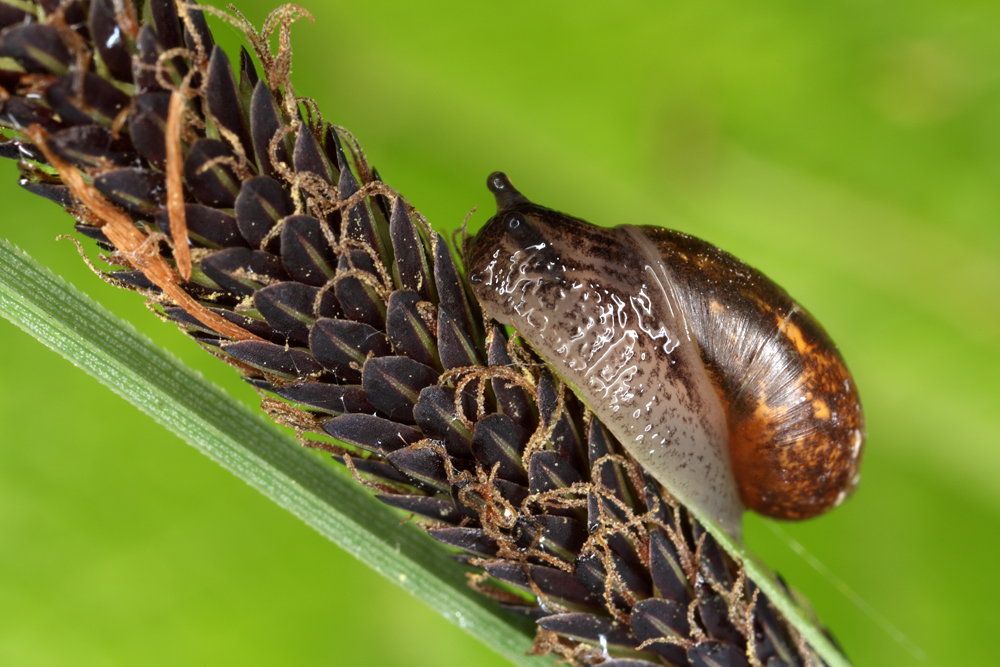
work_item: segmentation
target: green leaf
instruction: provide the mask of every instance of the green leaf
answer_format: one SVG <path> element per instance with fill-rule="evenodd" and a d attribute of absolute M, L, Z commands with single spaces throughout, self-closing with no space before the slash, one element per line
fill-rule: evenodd
<path fill-rule="evenodd" d="M 95 302 L 4 240 L 0 240 L 0 314 L 82 369 L 331 540 L 517 665 L 543 665 L 552 661 L 524 655 L 531 645 L 531 622 L 505 612 L 495 605 L 467 587 L 463 567 L 452 560 L 444 549 L 413 524 L 400 524 L 399 515 L 375 499 L 366 489 L 304 449 L 261 416 L 224 393 Z"/>

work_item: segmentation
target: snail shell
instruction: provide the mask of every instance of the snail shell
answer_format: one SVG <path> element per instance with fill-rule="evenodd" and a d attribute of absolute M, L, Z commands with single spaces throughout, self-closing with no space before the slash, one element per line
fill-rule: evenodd
<path fill-rule="evenodd" d="M 470 281 L 486 316 L 517 328 L 524 340 L 551 365 L 638 462 L 682 502 L 713 519 L 735 538 L 741 534 L 741 515 L 745 508 L 779 519 L 808 519 L 840 504 L 856 486 L 864 436 L 862 412 L 855 385 L 837 349 L 818 323 L 775 283 L 731 255 L 695 237 L 657 227 L 625 225 L 606 229 L 531 203 L 498 171 L 487 180 L 497 202 L 497 213 L 475 237 L 468 255 Z"/>

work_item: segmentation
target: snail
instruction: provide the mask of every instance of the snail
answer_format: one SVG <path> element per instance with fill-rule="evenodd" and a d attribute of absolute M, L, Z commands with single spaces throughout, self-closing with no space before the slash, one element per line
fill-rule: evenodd
<path fill-rule="evenodd" d="M 679 232 L 652 226 L 600 227 L 530 202 L 498 171 L 487 179 L 498 210 L 471 242 L 467 256 L 469 280 L 486 316 L 515 328 L 620 441 L 632 457 L 681 502 L 712 519 L 737 540 L 745 508 L 784 521 L 810 518 L 839 505 L 856 487 L 864 437 L 863 416 L 855 384 L 839 352 L 819 324 L 780 287 L 753 268 L 711 244 Z"/>

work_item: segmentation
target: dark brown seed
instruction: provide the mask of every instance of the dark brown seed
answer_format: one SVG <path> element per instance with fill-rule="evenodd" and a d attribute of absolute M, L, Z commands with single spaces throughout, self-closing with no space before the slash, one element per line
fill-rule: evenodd
<path fill-rule="evenodd" d="M 149 5 L 156 33 L 160 36 L 166 48 L 174 48 L 182 46 L 182 40 L 177 8 L 174 0 L 149 0 Z"/>
<path fill-rule="evenodd" d="M 660 664 L 638 659 L 626 658 L 621 658 L 617 659 L 612 659 L 600 663 L 600 667 L 661 667 Z"/>
<path fill-rule="evenodd" d="M 722 551 L 714 537 L 710 534 L 699 524 L 695 523 L 692 527 L 692 537 L 696 544 L 704 539 L 700 551 L 700 566 L 717 582 L 726 588 L 732 588 L 734 581 L 729 568 L 725 562 Z"/>
<path fill-rule="evenodd" d="M 16 61 L 29 73 L 49 73 L 59 75 L 66 73 L 72 62 L 72 57 L 64 45 L 55 27 L 38 23 L 27 24 L 6 29 L 0 39 L 0 56 L 10 57 Z"/>
<path fill-rule="evenodd" d="M 46 14 L 51 15 L 61 8 L 64 12 L 64 19 L 67 25 L 73 27 L 86 41 L 91 41 L 86 24 L 86 14 L 82 5 L 78 0 L 70 0 L 66 2 L 59 0 L 39 0 L 38 4 L 44 9 Z"/>
<path fill-rule="evenodd" d="M 312 328 L 309 341 L 311 351 L 322 365 L 335 373 L 340 380 L 352 383 L 359 383 L 362 376 L 360 370 L 369 354 L 377 357 L 391 354 L 391 346 L 383 333 L 366 324 L 337 319 L 322 318 L 318 320 Z M 358 367 L 352 369 L 352 363 Z"/>
<path fill-rule="evenodd" d="M 137 42 L 138 56 L 133 62 L 133 77 L 140 93 L 153 92 L 165 92 L 160 80 L 175 85 L 179 83 L 187 71 L 187 66 L 181 58 L 177 57 L 160 62 L 160 55 L 168 49 L 160 39 L 165 33 L 158 33 L 146 24 L 140 31 Z"/>
<path fill-rule="evenodd" d="M 160 294 L 161 290 L 154 284 L 140 271 L 112 271 L 110 274 L 112 278 L 128 286 Z"/>
<path fill-rule="evenodd" d="M 187 3 L 186 9 L 188 20 L 182 22 L 185 43 L 193 50 L 197 49 L 198 52 L 205 55 L 211 54 L 214 48 L 214 39 L 205 19 L 203 11 L 194 7 L 195 3 L 190 0 L 180 0 Z"/>
<path fill-rule="evenodd" d="M 392 264 L 389 248 L 384 247 L 383 236 L 376 231 L 375 224 L 368 202 L 364 200 L 353 206 L 345 213 L 347 220 L 346 228 L 347 236 L 365 244 L 379 255 L 387 266 Z M 332 143 L 337 159 L 337 165 L 340 172 L 340 179 L 338 183 L 338 191 L 342 199 L 346 199 L 360 191 L 360 186 L 351 169 L 339 138 L 335 132 L 331 132 Z"/>
<path fill-rule="evenodd" d="M 375 408 L 370 404 L 362 387 L 358 385 L 337 385 L 306 381 L 274 388 L 275 393 L 291 402 L 306 405 L 333 414 L 344 414 L 361 413 L 374 414 Z"/>
<path fill-rule="evenodd" d="M 227 309 L 236 307 L 241 300 L 237 295 L 225 290 L 220 290 L 218 286 L 206 276 L 195 273 L 190 282 L 183 283 L 184 290 L 194 298 L 209 304 Z M 277 335 L 272 330 L 271 335 Z"/>
<path fill-rule="evenodd" d="M 768 664 L 773 659 L 791 667 L 801 667 L 801 662 L 791 647 L 791 644 L 766 596 L 750 581 L 748 595 L 752 596 L 753 592 L 757 591 L 758 597 L 754 612 L 754 647 L 758 660 Z"/>
<path fill-rule="evenodd" d="M 50 109 L 39 102 L 18 97 L 13 97 L 4 104 L 0 113 L 0 125 L 14 128 L 27 127 L 33 124 L 39 124 L 49 133 L 57 132 L 65 127 L 65 123 Z"/>
<path fill-rule="evenodd" d="M 137 166 L 139 157 L 132 148 L 131 143 L 126 136 L 114 137 L 109 128 L 93 125 L 70 127 L 51 136 L 48 141 L 49 148 L 65 159 L 82 168 L 106 167 L 111 165 L 124 166 Z"/>
<path fill-rule="evenodd" d="M 129 119 L 129 133 L 136 150 L 154 166 L 160 169 L 164 169 L 166 160 L 165 145 L 165 130 L 171 94 L 163 92 L 152 92 L 138 95 L 135 99 L 135 108 Z"/>
<path fill-rule="evenodd" d="M 389 464 L 373 457 L 368 459 L 352 457 L 352 465 L 357 471 L 384 481 L 394 482 L 397 487 L 409 490 L 414 490 L 415 486 L 412 479 Z M 346 465 L 345 457 L 334 454 L 333 459 L 342 465 Z"/>
<path fill-rule="evenodd" d="M 226 145 L 218 140 L 205 138 L 197 141 L 191 146 L 184 164 L 184 177 L 185 183 L 191 193 L 200 203 L 217 208 L 232 208 L 238 194 L 241 194 L 240 182 L 232 167 L 235 157 Z"/>
<path fill-rule="evenodd" d="M 423 241 L 412 221 L 402 198 L 398 196 L 392 207 L 390 226 L 390 234 L 400 281 L 404 289 L 417 293 L 422 301 L 433 301 L 434 285 L 432 273 Z"/>
<path fill-rule="evenodd" d="M 643 493 L 645 504 L 648 510 L 655 519 L 668 526 L 675 527 L 675 522 L 672 507 L 663 501 L 659 493 L 659 486 L 655 479 L 644 470 L 642 474 L 645 487 Z"/>
<path fill-rule="evenodd" d="M 216 45 L 212 49 L 208 67 L 206 97 L 209 109 L 216 122 L 221 126 L 234 134 L 239 144 L 248 154 L 248 159 L 253 161 L 254 157 L 252 153 L 253 147 L 240 103 L 238 88 L 229 59 L 225 52 Z"/>
<path fill-rule="evenodd" d="M 75 231 L 88 238 L 95 240 L 103 247 L 109 246 L 110 242 L 100 227 L 97 227 L 80 223 L 76 223 L 74 226 Z"/>
<path fill-rule="evenodd" d="M 9 141 L 0 141 L 0 157 L 13 160 L 19 160 L 22 155 L 20 148 L 20 146 L 26 143 L 14 140 Z"/>
<path fill-rule="evenodd" d="M 4 3 L 0 3 L 0 30 L 13 25 L 24 22 L 28 15 L 23 9 Z"/>
<path fill-rule="evenodd" d="M 16 63 L 10 60 L 0 60 L 0 83 L 6 90 L 15 89 L 20 81 L 23 71 Z M 1 3 L 0 7 L 4 7 Z"/>
<path fill-rule="evenodd" d="M 583 481 L 580 473 L 556 452 L 552 451 L 541 451 L 533 454 L 529 461 L 529 468 L 530 488 L 532 493 L 540 493 L 568 487 Z"/>
<path fill-rule="evenodd" d="M 505 479 L 497 479 L 495 483 L 496 488 L 500 492 L 500 496 L 510 503 L 513 507 L 520 508 L 529 495 L 529 491 L 526 486 L 520 485 Z"/>
<path fill-rule="evenodd" d="M 288 279 L 288 277 L 278 257 L 269 253 L 238 247 L 227 249 L 213 254 L 202 260 L 201 267 L 204 274 L 221 287 L 239 295 L 250 296 L 257 290 L 267 285 Z"/>
<path fill-rule="evenodd" d="M 606 458 L 611 454 L 610 445 L 610 437 L 604 427 L 596 420 L 592 420 L 589 431 L 588 444 L 588 452 L 593 479 L 612 492 L 613 496 L 633 510 L 637 508 L 636 499 L 626 473 L 618 459 Z M 627 517 L 623 508 L 605 497 L 601 497 L 598 502 L 610 516 L 615 517 L 621 521 L 626 521 Z M 591 520 L 598 520 L 595 515 Z"/>
<path fill-rule="evenodd" d="M 269 147 L 272 139 L 282 126 L 281 115 L 265 82 L 261 80 L 256 84 L 250 104 L 250 131 L 260 173 L 277 178 L 279 173 L 269 157 Z M 288 144 L 289 134 L 284 140 L 278 143 L 276 155 L 278 162 L 283 162 L 290 167 L 291 163 L 289 156 L 291 150 Z"/>
<path fill-rule="evenodd" d="M 577 431 L 576 425 L 571 418 L 571 414 L 581 414 L 583 410 L 578 410 L 572 392 L 563 391 L 564 408 L 561 416 L 556 418 L 555 414 L 559 404 L 557 391 L 549 374 L 543 374 L 538 384 L 539 398 L 538 410 L 540 419 L 543 424 L 547 425 L 556 419 L 556 423 L 551 433 L 551 447 L 578 468 L 583 469 L 586 458 L 585 444 Z"/>
<path fill-rule="evenodd" d="M 447 369 L 482 365 L 474 343 L 446 307 L 440 304 L 438 308 L 437 333 L 437 339 L 438 353 L 443 367 Z M 467 385 L 465 391 L 474 396 L 478 395 L 485 380 L 481 379 L 475 379 Z M 488 408 L 492 411 L 492 400 L 487 396 Z"/>
<path fill-rule="evenodd" d="M 20 179 L 18 183 L 23 188 L 28 191 L 48 199 L 65 208 L 73 205 L 73 198 L 67 186 L 59 185 L 30 182 L 26 179 Z"/>
<path fill-rule="evenodd" d="M 30 142 L 15 137 L 12 141 L 3 143 L 11 146 L 14 151 L 12 158 L 18 160 L 25 159 L 33 161 L 41 165 L 47 165 L 48 161 L 43 152 Z M 23 164 L 18 164 L 23 176 L 30 166 Z M 48 177 L 54 182 L 58 180 L 55 176 Z"/>
<path fill-rule="evenodd" d="M 220 249 L 230 247 L 246 247 L 247 243 L 241 235 L 235 218 L 223 211 L 199 204 L 185 204 L 185 211 L 186 226 L 189 238 L 193 244 L 207 248 Z M 164 210 L 157 213 L 156 219 L 158 227 L 170 237 L 169 213 Z"/>
<path fill-rule="evenodd" d="M 283 263 L 292 279 L 305 284 L 321 287 L 335 276 L 336 257 L 322 229 L 320 221 L 316 217 L 301 215 L 295 215 L 284 218 L 280 238 L 280 250 Z"/>
<path fill-rule="evenodd" d="M 318 376 L 323 372 L 323 368 L 309 353 L 299 349 L 287 347 L 264 341 L 247 340 L 222 345 L 222 350 L 243 363 L 275 375 L 290 379 L 299 379 Z"/>
<path fill-rule="evenodd" d="M 606 540 L 611 552 L 611 560 L 618 578 L 629 591 L 632 597 L 636 599 L 645 599 L 652 596 L 653 590 L 648 570 L 637 550 L 635 542 L 619 532 L 607 536 Z"/>
<path fill-rule="evenodd" d="M 434 521 L 454 525 L 462 522 L 463 516 L 451 501 L 429 496 L 403 495 L 376 495 L 378 499 L 390 506 L 426 517 Z"/>
<path fill-rule="evenodd" d="M 380 221 L 376 225 L 386 230 L 388 229 L 392 206 L 392 202 L 385 194 L 377 194 L 371 199 L 373 208 L 371 209 Z M 377 169 L 373 166 L 371 169 L 372 177 L 372 182 L 383 182 Z"/>
<path fill-rule="evenodd" d="M 498 544 L 481 529 L 461 527 L 432 527 L 427 530 L 430 535 L 440 542 L 458 548 L 475 555 L 487 558 L 492 558 L 496 556 L 498 549 Z"/>
<path fill-rule="evenodd" d="M 469 335 L 451 311 L 443 305 L 439 305 L 438 312 L 437 343 L 441 362 L 445 369 L 481 365 L 475 345 Z"/>
<path fill-rule="evenodd" d="M 604 610 L 601 599 L 595 596 L 571 575 L 559 569 L 538 565 L 523 566 L 519 563 L 503 560 L 497 560 L 485 564 L 486 571 L 492 576 L 524 590 L 532 591 L 528 578 L 529 576 L 543 594 L 563 602 L 590 608 Z"/>
<path fill-rule="evenodd" d="M 560 489 L 564 489 L 583 480 L 579 472 L 555 452 L 551 451 L 538 451 L 530 456 L 528 469 L 529 477 L 529 488 L 532 494 L 547 492 Z M 573 517 L 585 522 L 587 518 L 586 508 L 576 507 L 562 507 L 555 501 L 547 501 L 539 500 L 540 505 L 551 515 Z M 567 490 L 558 497 L 564 500 L 574 499 L 580 497 Z"/>
<path fill-rule="evenodd" d="M 457 508 L 461 512 L 466 516 L 468 520 L 478 522 L 480 518 L 480 514 L 485 510 L 486 502 L 482 494 L 477 490 L 473 488 L 467 488 L 472 485 L 472 480 L 459 479 L 456 484 L 452 485 L 451 492 L 452 500 Z"/>
<path fill-rule="evenodd" d="M 413 411 L 414 420 L 428 438 L 443 441 L 450 456 L 462 459 L 472 459 L 471 447 L 472 433 L 455 414 L 454 389 L 449 387 L 429 386 L 422 390 Z"/>
<path fill-rule="evenodd" d="M 476 423 L 473 435 L 472 446 L 473 453 L 485 470 L 490 471 L 499 463 L 499 476 L 522 485 L 528 485 L 528 476 L 523 464 L 521 456 L 527 443 L 529 434 L 519 427 L 504 414 L 491 414 Z"/>
<path fill-rule="evenodd" d="M 749 667 L 749 663 L 741 650 L 732 644 L 716 641 L 704 641 L 689 649 L 688 656 L 692 667 Z"/>
<path fill-rule="evenodd" d="M 373 415 L 363 414 L 350 414 L 330 419 L 323 423 L 323 429 L 329 435 L 348 444 L 379 454 L 386 454 L 406 447 L 420 440 L 423 436 L 418 430 Z"/>
<path fill-rule="evenodd" d="M 397 290 L 389 296 L 386 318 L 386 332 L 397 354 L 401 354 L 421 363 L 438 369 L 442 367 L 438 355 L 437 344 L 433 333 L 417 307 L 422 298 L 416 292 Z"/>
<path fill-rule="evenodd" d="M 521 517 L 515 529 L 515 542 L 518 547 L 524 549 L 535 548 L 557 557 L 573 565 L 588 535 L 585 526 L 574 518 L 543 515 L 541 516 Z"/>
<path fill-rule="evenodd" d="M 279 236 L 273 236 L 267 248 L 260 248 L 271 231 L 283 218 L 292 214 L 294 207 L 288 194 L 279 182 L 267 176 L 259 176 L 244 181 L 235 202 L 235 212 L 238 224 L 242 234 L 253 248 L 276 249 L 280 246 Z"/>
<path fill-rule="evenodd" d="M 631 496 L 628 490 L 629 486 L 624 471 L 619 463 L 613 460 L 606 460 L 595 465 L 596 474 L 593 475 L 595 481 L 599 481 L 605 489 L 605 493 L 597 497 L 598 506 L 603 507 L 606 515 L 612 517 L 618 521 L 627 521 L 626 510 L 621 506 L 635 507 L 630 501 Z M 597 509 L 597 513 L 590 518 L 593 523 L 601 520 L 601 510 Z M 616 502 L 607 496 L 608 490 L 620 503 Z"/>
<path fill-rule="evenodd" d="M 691 601 L 691 592 L 686 583 L 687 579 L 674 546 L 661 531 L 657 530 L 650 533 L 649 561 L 652 580 L 660 597 L 677 602 L 685 606 Z"/>
<path fill-rule="evenodd" d="M 639 643 L 631 633 L 629 628 L 621 625 L 610 618 L 583 613 L 568 613 L 554 615 L 543 618 L 538 621 L 539 626 L 557 633 L 597 643 L 621 646 L 633 649 L 637 647 Z"/>
<path fill-rule="evenodd" d="M 284 337 L 259 320 L 229 310 L 217 308 L 210 308 L 209 310 L 242 328 L 260 337 L 275 343 L 284 343 Z M 170 318 L 190 329 L 212 334 L 213 330 L 179 307 L 168 307 L 163 310 Z"/>
<path fill-rule="evenodd" d="M 250 106 L 253 93 L 259 79 L 251 57 L 245 46 L 240 46 L 240 73 L 238 86 L 240 101 L 240 107 L 244 115 L 244 121 L 247 127 L 250 128 Z M 253 147 L 248 145 L 246 148 L 249 158 L 253 152 Z"/>
<path fill-rule="evenodd" d="M 125 33 L 118 25 L 113 0 L 91 0 L 88 24 L 94 45 L 111 74 L 119 80 L 128 83 L 132 83 L 132 60 Z"/>
<path fill-rule="evenodd" d="M 77 101 L 80 78 L 74 74 L 65 74 L 46 89 L 46 99 L 49 104 L 63 119 L 65 123 L 82 125 L 96 123 L 110 127 L 121 111 L 129 105 L 130 97 L 103 78 L 89 71 L 83 78 L 83 106 Z"/>
<path fill-rule="evenodd" d="M 459 327 L 471 338 L 476 339 L 471 312 L 463 286 L 464 282 L 460 277 L 449 249 L 443 237 L 438 235 L 435 240 L 434 278 L 439 294 L 440 306 L 448 310 L 457 322 Z"/>
<path fill-rule="evenodd" d="M 659 599 L 648 599 L 638 602 L 632 609 L 630 620 L 633 633 L 640 642 L 651 640 L 665 640 L 674 639 L 683 642 L 688 640 L 690 629 L 687 617 L 687 607 L 672 601 Z M 671 663 L 679 666 L 689 664 L 683 646 L 663 641 L 655 641 L 646 648 L 663 656 Z"/>
<path fill-rule="evenodd" d="M 427 449 L 402 449 L 388 453 L 385 459 L 398 469 L 403 472 L 421 485 L 442 492 L 448 492 L 450 488 L 447 478 L 442 457 L 435 452 Z"/>
<path fill-rule="evenodd" d="M 310 329 L 318 317 L 334 315 L 337 313 L 317 313 L 315 309 L 320 289 L 289 281 L 267 286 L 254 294 L 254 304 L 257 310 L 274 330 L 286 336 L 292 344 L 308 345 Z"/>
<path fill-rule="evenodd" d="M 579 556 L 574 564 L 575 568 L 574 572 L 575 578 L 595 596 L 604 599 L 608 580 L 608 575 L 601 556 L 595 552 Z M 616 608 L 627 609 L 630 604 L 613 586 L 610 595 L 611 599 Z"/>
<path fill-rule="evenodd" d="M 369 358 L 364 363 L 362 383 L 371 404 L 397 422 L 415 424 L 413 411 L 421 390 L 437 383 L 438 371 L 406 357 L 391 356 Z"/>
<path fill-rule="evenodd" d="M 332 185 L 337 183 L 339 179 L 339 170 L 321 150 L 312 132 L 308 127 L 302 126 L 297 134 L 293 155 L 293 160 L 296 173 L 312 173 L 327 183 Z M 336 217 L 339 223 L 339 213 Z"/>
<path fill-rule="evenodd" d="M 120 168 L 103 174 L 94 179 L 94 187 L 105 196 L 129 210 L 144 215 L 151 215 L 163 207 L 166 195 L 165 177 L 163 173 L 139 168 Z"/>
<path fill-rule="evenodd" d="M 378 280 L 372 260 L 368 253 L 359 250 L 355 250 L 340 257 L 338 264 L 338 273 L 346 272 L 352 269 L 366 272 L 370 277 L 364 279 L 351 275 L 337 280 L 334 290 L 347 318 L 359 322 L 381 329 L 385 326 L 386 305 L 371 283 Z"/>
<path fill-rule="evenodd" d="M 499 409 L 522 428 L 530 431 L 534 429 L 536 422 L 532 404 L 525 390 L 520 386 L 505 378 L 498 377 L 491 380 Z M 506 350 L 506 339 L 501 328 L 494 324 L 488 351 L 488 362 L 490 367 L 502 367 L 513 368 L 513 364 Z"/>
<path fill-rule="evenodd" d="M 703 590 L 698 606 L 700 615 L 705 628 L 713 638 L 727 642 L 734 645 L 742 645 L 745 640 L 729 619 L 728 608 L 724 599 L 717 593 Z"/>

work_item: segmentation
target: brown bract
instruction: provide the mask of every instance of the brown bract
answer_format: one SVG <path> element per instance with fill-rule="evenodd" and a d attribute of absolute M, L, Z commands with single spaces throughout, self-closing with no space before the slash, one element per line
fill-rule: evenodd
<path fill-rule="evenodd" d="M 101 223 L 100 227 L 119 251 L 125 254 L 131 263 L 178 305 L 202 323 L 235 340 L 261 340 L 257 336 L 213 313 L 190 296 L 178 283 L 177 274 L 144 233 L 140 231 L 126 214 L 109 202 L 91 186 L 86 183 L 78 170 L 49 149 L 47 143 L 47 132 L 37 124 L 25 130 L 25 135 L 42 151 L 48 161 L 57 171 L 74 196 L 95 215 Z"/>
<path fill-rule="evenodd" d="M 172 238 L 177 240 L 174 244 L 174 255 L 178 271 L 184 280 L 190 280 L 192 271 L 190 249 L 185 241 L 188 237 L 185 213 L 182 174 L 181 127 L 186 97 L 188 78 L 186 77 L 180 88 L 171 92 L 165 132 L 167 207 Z"/>

